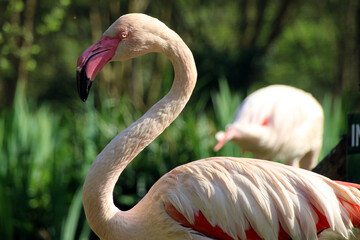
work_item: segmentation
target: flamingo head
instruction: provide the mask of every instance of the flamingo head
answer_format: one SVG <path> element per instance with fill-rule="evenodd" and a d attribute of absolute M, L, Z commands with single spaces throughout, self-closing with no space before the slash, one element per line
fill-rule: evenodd
<path fill-rule="evenodd" d="M 159 52 L 166 48 L 167 42 L 166 40 L 169 33 L 169 28 L 164 24 L 155 18 L 142 14 L 128 14 L 122 16 L 118 19 L 106 30 L 101 38 L 82 53 L 77 62 L 77 87 L 80 98 L 85 102 L 88 96 L 92 84 L 99 71 L 110 61 L 122 61 L 139 56 L 144 55 L 150 52 Z"/>

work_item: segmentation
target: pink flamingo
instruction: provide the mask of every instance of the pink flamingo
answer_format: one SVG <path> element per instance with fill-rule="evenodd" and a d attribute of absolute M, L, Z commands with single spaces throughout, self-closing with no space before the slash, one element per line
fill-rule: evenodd
<path fill-rule="evenodd" d="M 79 94 L 82 100 L 86 100 L 92 82 L 99 71 L 110 60 L 122 61 L 152 52 L 161 52 L 168 56 L 174 66 L 175 78 L 169 93 L 133 124 L 116 136 L 95 159 L 88 173 L 83 188 L 83 201 L 85 212 L 89 225 L 101 239 L 218 239 L 316 239 L 327 231 L 344 238 L 351 236 L 353 227 L 360 226 L 360 192 L 346 183 L 337 183 L 320 175 L 301 169 L 262 160 L 221 157 L 200 160 L 177 167 L 159 179 L 140 202 L 129 211 L 121 211 L 113 203 L 113 190 L 119 176 L 134 157 L 156 138 L 180 113 L 189 99 L 197 78 L 196 66 L 191 51 L 177 34 L 157 19 L 141 14 L 128 14 L 119 18 L 107 29 L 102 37 L 79 57 L 77 65 L 77 77 Z"/>
<path fill-rule="evenodd" d="M 282 85 L 272 85 L 267 87 L 260 89 L 249 95 L 243 102 L 238 109 L 233 123 L 228 125 L 225 133 L 221 131 L 216 134 L 216 137 L 219 142 L 214 148 L 215 151 L 220 150 L 225 143 L 230 140 L 234 142 L 244 151 L 251 152 L 256 158 L 273 160 L 276 159 L 290 165 L 307 169 L 311 169 L 316 166 L 318 158 L 322 145 L 324 115 L 322 107 L 312 95 L 299 89 L 290 86 Z"/>

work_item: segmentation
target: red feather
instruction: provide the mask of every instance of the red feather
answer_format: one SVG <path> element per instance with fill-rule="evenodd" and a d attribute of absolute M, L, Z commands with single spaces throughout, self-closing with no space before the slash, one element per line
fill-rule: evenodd
<path fill-rule="evenodd" d="M 194 216 L 195 221 L 194 224 L 190 224 L 186 219 L 171 203 L 165 202 L 165 209 L 168 214 L 175 220 L 183 225 L 183 226 L 191 228 L 209 237 L 220 240 L 233 240 L 233 238 L 223 231 L 218 225 L 212 226 L 207 220 L 201 211 L 198 211 L 198 214 Z M 250 229 L 245 231 L 246 237 L 247 240 L 262 240 L 254 230 L 255 229 L 250 228 Z M 280 227 L 279 235 L 279 239 L 284 240 L 289 240 L 289 235 Z M 238 236 L 238 240 L 242 240 L 239 238 Z"/>
<path fill-rule="evenodd" d="M 267 118 L 265 118 L 262 123 L 261 126 L 267 126 L 269 121 L 269 119 Z"/>
<path fill-rule="evenodd" d="M 341 204 L 348 210 L 350 217 L 350 218 L 352 222 L 355 227 L 360 227 L 360 206 L 349 203 L 346 201 L 340 200 Z M 360 184 L 353 183 L 340 181 L 334 181 L 337 183 L 344 186 L 353 187 L 359 189 L 360 189 Z"/>
<path fill-rule="evenodd" d="M 221 240 L 232 240 L 234 239 L 227 234 L 218 226 L 212 226 L 207 220 L 204 216 L 200 210 L 196 216 L 195 214 L 195 220 L 194 224 L 190 224 L 182 214 L 171 204 L 167 202 L 165 202 L 165 209 L 168 214 L 175 220 L 180 223 L 184 226 L 192 228 L 205 235 L 209 237 Z"/>
<path fill-rule="evenodd" d="M 341 181 L 335 180 L 333 181 L 339 184 L 344 186 L 353 187 L 359 189 L 360 189 L 360 184 L 353 183 Z"/>
<path fill-rule="evenodd" d="M 330 227 L 329 223 L 328 222 L 326 217 L 321 213 L 320 212 L 317 208 L 313 207 L 313 208 L 317 215 L 319 219 L 316 226 L 317 232 L 320 232 Z"/>
<path fill-rule="evenodd" d="M 360 227 L 360 206 L 352 204 L 346 201 L 340 200 L 341 204 L 346 208 L 350 216 L 351 221 L 354 226 L 356 227 Z"/>

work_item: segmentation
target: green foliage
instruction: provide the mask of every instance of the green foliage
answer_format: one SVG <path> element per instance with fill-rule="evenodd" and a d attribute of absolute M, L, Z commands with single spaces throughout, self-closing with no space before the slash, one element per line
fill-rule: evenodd
<path fill-rule="evenodd" d="M 80 188 L 74 195 L 73 199 L 69 208 L 69 210 L 66 218 L 64 222 L 63 229 L 61 233 L 61 240 L 73 240 L 80 239 L 78 240 L 88 239 L 91 230 L 90 229 L 89 225 L 85 222 L 81 231 L 79 238 L 77 238 L 76 230 L 78 226 L 78 224 L 81 220 L 80 216 L 82 207 L 82 189 Z"/>
<path fill-rule="evenodd" d="M 52 158 L 53 152 L 51 151 L 54 147 L 55 143 L 52 136 L 58 119 L 55 117 L 50 119 L 48 115 L 48 109 L 45 107 L 40 108 L 35 115 L 31 113 L 25 101 L 21 90 L 19 90 L 16 97 L 14 110 L 8 113 L 4 112 L 1 119 L 1 124 L 5 133 L 2 137 L 6 137 L 6 139 L 1 139 L 1 162 L 2 166 L 1 177 L 1 187 L 5 197 L 2 201 L 5 201 L 6 211 L 6 217 L 0 219 L 12 219 L 1 224 L 2 229 L 6 234 L 5 236 L 10 239 L 11 236 L 15 236 L 20 239 L 26 239 L 29 233 L 34 231 L 32 222 L 35 215 L 35 210 L 40 206 L 50 206 L 50 196 L 47 188 L 51 180 L 51 173 L 45 170 L 49 168 L 49 162 Z M 17 226 L 21 226 L 23 231 L 16 232 Z"/>
<path fill-rule="evenodd" d="M 60 31 L 59 30 L 63 22 L 66 15 L 66 7 L 69 5 L 70 1 L 68 0 L 62 0 L 59 5 L 51 9 L 51 10 L 48 14 L 44 15 L 43 20 L 42 18 L 43 23 L 38 26 L 37 30 L 39 34 L 47 34 L 50 32 Z"/>
<path fill-rule="evenodd" d="M 335 147 L 339 141 L 340 135 L 346 133 L 346 125 L 347 127 L 346 119 L 346 115 L 342 109 L 342 104 L 341 99 L 337 98 L 333 98 L 330 94 L 326 94 L 321 103 L 324 110 L 324 126 L 323 145 L 322 150 L 320 154 L 319 159 L 323 159 L 331 150 L 331 149 Z"/>
<path fill-rule="evenodd" d="M 336 52 L 328 49 L 336 49 L 337 39 L 335 34 L 336 30 L 334 22 L 325 14 L 321 19 L 318 15 L 318 8 L 310 6 L 303 6 L 302 13 L 291 27 L 286 28 L 276 44 L 271 48 L 266 57 L 266 66 L 264 74 L 264 81 L 267 85 L 279 83 L 291 85 L 312 93 L 317 97 L 322 98 L 325 93 L 324 89 L 330 90 L 331 83 L 334 81 L 334 77 L 336 73 Z"/>
<path fill-rule="evenodd" d="M 72 115 L 64 111 L 62 115 L 44 105 L 36 109 L 33 104 L 26 101 L 23 88 L 19 87 L 17 92 L 13 110 L 1 112 L 0 125 L 4 134 L 0 135 L 1 168 L 0 177 L 1 182 L 0 187 L 1 196 L 0 201 L 2 207 L 0 213 L 2 221 L 1 228 L 5 239 L 38 239 L 44 234 L 58 239 L 63 228 L 69 236 L 70 231 L 68 225 L 62 226 L 69 205 L 72 200 L 75 190 L 81 186 L 80 182 L 84 176 L 85 170 L 81 170 L 83 165 L 76 161 L 76 155 L 81 150 L 77 144 L 78 152 L 74 147 L 73 133 L 80 135 L 79 130 L 71 128 L 72 122 L 68 117 Z M 69 211 L 69 219 L 77 217 L 71 211 L 80 210 L 74 207 Z M 77 201 L 78 207 L 81 202 Z"/>

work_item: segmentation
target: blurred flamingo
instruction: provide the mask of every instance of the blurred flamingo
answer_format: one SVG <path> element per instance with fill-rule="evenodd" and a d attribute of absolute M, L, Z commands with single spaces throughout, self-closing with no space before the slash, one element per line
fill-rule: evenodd
<path fill-rule="evenodd" d="M 180 113 L 190 97 L 197 78 L 196 66 L 191 51 L 177 34 L 157 19 L 141 14 L 128 14 L 119 18 L 107 29 L 102 37 L 79 57 L 77 65 L 77 73 L 78 89 L 81 99 L 85 101 L 89 93 L 90 86 L 99 70 L 110 60 L 122 61 L 152 52 L 161 52 L 168 56 L 174 66 L 175 78 L 170 92 L 138 120 L 114 138 L 95 159 L 88 173 L 83 188 L 83 203 L 89 225 L 101 239 L 227 239 L 314 239 L 328 231 L 344 238 L 351 236 L 353 227 L 360 225 L 360 194 L 357 189 L 344 183 L 339 184 L 327 178 L 299 168 L 294 168 L 276 163 L 250 159 L 219 157 L 200 160 L 177 167 L 159 179 L 140 202 L 129 211 L 121 211 L 113 203 L 113 190 L 120 175 L 133 158 L 156 138 Z"/>
<path fill-rule="evenodd" d="M 312 95 L 302 90 L 290 86 L 282 85 L 272 85 L 255 91 L 247 97 L 238 109 L 233 123 L 227 126 L 226 132 L 219 131 L 216 135 L 218 143 L 214 148 L 215 151 L 219 151 L 227 141 L 232 141 L 238 145 L 243 151 L 252 153 L 256 158 L 273 160 L 275 159 L 290 165 L 307 169 L 311 169 L 316 166 L 318 158 L 322 145 L 324 115 L 322 107 Z"/>

